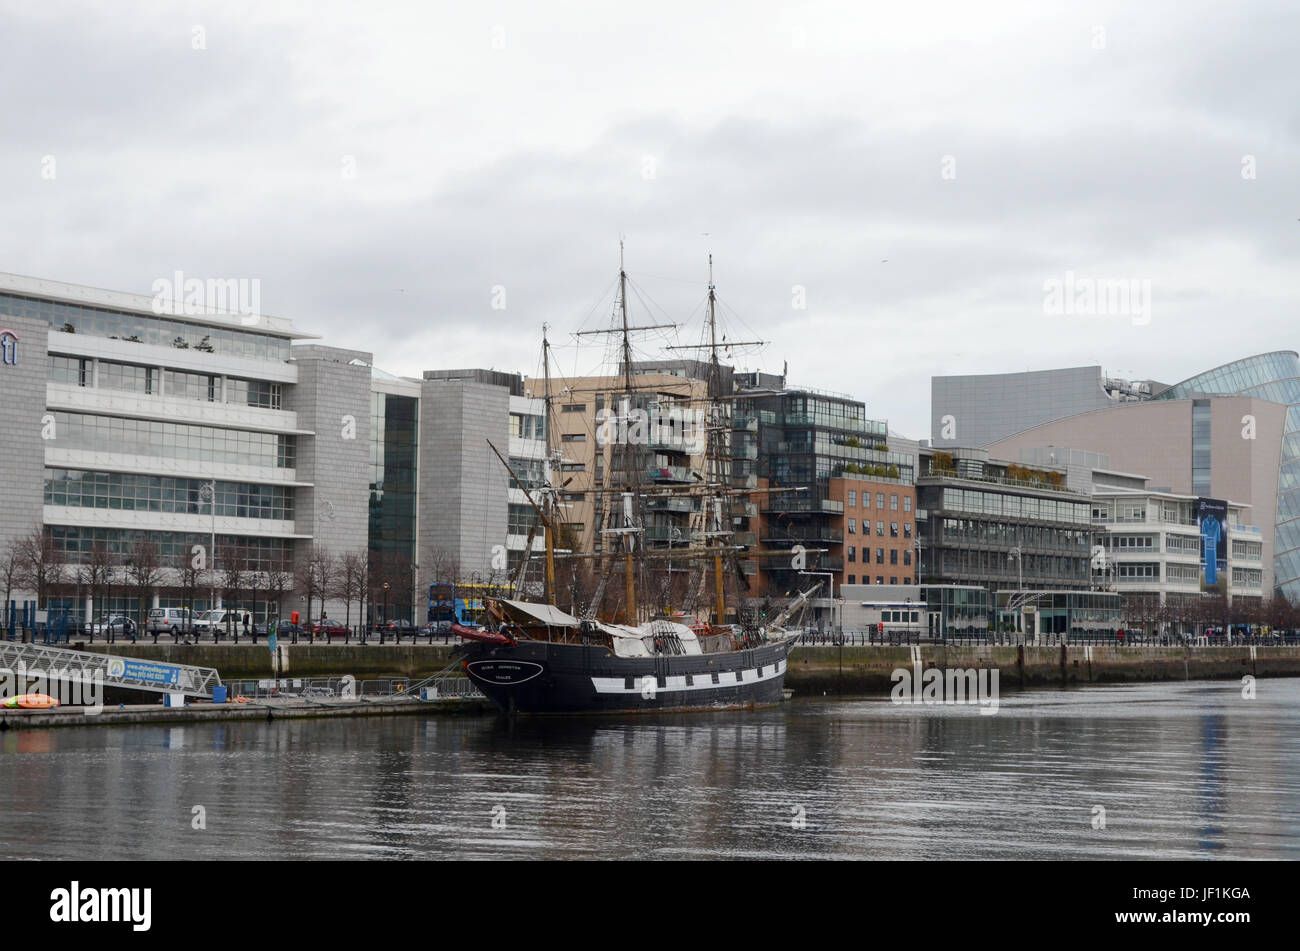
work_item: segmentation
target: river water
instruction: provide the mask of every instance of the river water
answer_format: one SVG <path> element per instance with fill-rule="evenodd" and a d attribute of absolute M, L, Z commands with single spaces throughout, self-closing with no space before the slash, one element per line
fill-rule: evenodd
<path fill-rule="evenodd" d="M 994 716 L 969 706 L 894 705 L 887 700 L 796 700 L 766 711 L 651 718 L 510 721 L 494 717 L 408 717 L 12 731 L 0 735 L 0 858 L 740 858 L 1300 858 L 1300 679 L 1259 680 L 1254 699 L 1243 698 L 1241 683 L 1213 682 L 1039 690 L 1003 697 Z"/>

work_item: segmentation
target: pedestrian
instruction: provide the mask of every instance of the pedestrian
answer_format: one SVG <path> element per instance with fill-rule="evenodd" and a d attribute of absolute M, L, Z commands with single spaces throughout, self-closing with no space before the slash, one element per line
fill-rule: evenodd
<path fill-rule="evenodd" d="M 243 615 L 243 632 L 246 638 L 250 632 L 250 615 L 246 610 Z"/>

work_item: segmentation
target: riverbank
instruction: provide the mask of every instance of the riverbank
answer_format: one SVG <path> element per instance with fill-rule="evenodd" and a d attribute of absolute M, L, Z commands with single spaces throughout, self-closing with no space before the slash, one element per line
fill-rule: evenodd
<path fill-rule="evenodd" d="M 894 684 L 893 671 L 901 669 L 998 669 L 1001 689 L 1124 683 L 1300 676 L 1300 646 L 1159 646 L 1015 645 L 1009 646 L 924 644 L 912 646 L 853 645 L 844 647 L 799 645 L 791 652 L 785 684 L 796 696 L 845 695 L 887 695 Z M 444 645 L 304 644 L 280 646 L 281 676 L 303 678 L 351 675 L 358 679 L 401 677 L 413 680 L 437 674 L 449 665 L 452 648 Z M 112 653 L 167 663 L 197 665 L 218 669 L 223 681 L 271 678 L 271 656 L 265 645 L 216 645 L 134 644 L 120 642 L 104 649 Z"/>
<path fill-rule="evenodd" d="M 892 689 L 894 670 L 957 669 L 997 669 L 1002 690 L 1076 685 L 1226 679 L 1300 676 L 1300 648 L 1275 646 L 1191 647 L 1054 646 L 946 646 L 938 643 L 905 647 L 867 646 L 797 647 L 791 653 L 785 686 L 799 694 L 885 695 Z"/>

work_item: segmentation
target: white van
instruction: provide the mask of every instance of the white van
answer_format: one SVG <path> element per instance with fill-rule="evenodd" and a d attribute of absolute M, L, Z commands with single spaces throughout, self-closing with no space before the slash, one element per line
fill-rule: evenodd
<path fill-rule="evenodd" d="M 157 633 L 168 634 L 176 632 L 184 633 L 189 629 L 192 620 L 190 608 L 157 608 L 149 611 L 146 627 L 147 633 L 152 634 Z"/>
<path fill-rule="evenodd" d="M 234 610 L 220 609 L 214 609 L 202 612 L 195 617 L 194 622 L 195 631 L 201 634 L 210 634 L 215 629 L 224 633 L 227 626 L 227 616 L 230 620 L 230 628 L 232 632 L 242 624 L 242 613 Z"/>

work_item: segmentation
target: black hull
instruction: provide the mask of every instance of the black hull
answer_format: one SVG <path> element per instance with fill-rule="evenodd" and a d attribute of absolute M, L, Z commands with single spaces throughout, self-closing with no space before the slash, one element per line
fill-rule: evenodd
<path fill-rule="evenodd" d="M 606 647 L 523 641 L 514 646 L 470 645 L 462 649 L 465 671 L 474 684 L 505 712 L 527 714 L 600 714 L 651 713 L 744 708 L 775 705 L 781 701 L 788 653 L 794 641 L 785 641 L 736 652 L 645 658 L 619 658 Z"/>

